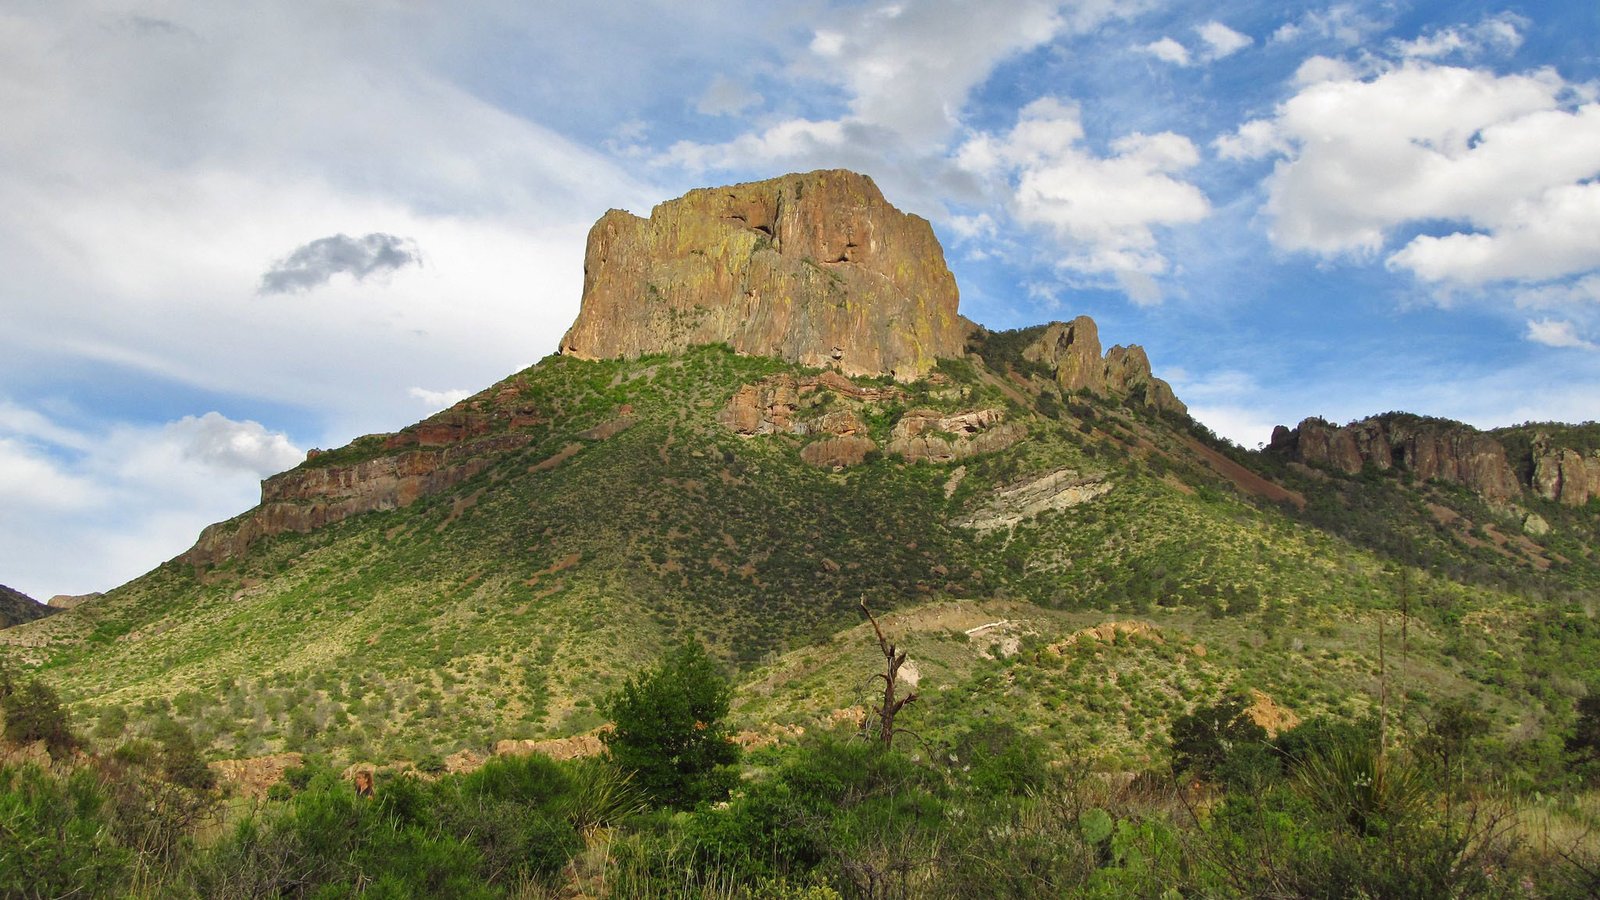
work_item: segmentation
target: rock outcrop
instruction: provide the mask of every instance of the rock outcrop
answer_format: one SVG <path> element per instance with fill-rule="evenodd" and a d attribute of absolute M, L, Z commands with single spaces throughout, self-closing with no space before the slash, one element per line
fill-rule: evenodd
<path fill-rule="evenodd" d="M 1104 473 L 1082 474 L 1072 469 L 1061 469 L 1028 478 L 996 490 L 984 499 L 969 513 L 954 520 L 952 524 L 983 533 L 1000 529 L 1011 529 L 1031 518 L 1045 512 L 1063 510 L 1095 500 L 1109 492 L 1113 486 Z"/>
<path fill-rule="evenodd" d="M 907 411 L 895 424 L 886 450 L 911 462 L 951 462 L 982 453 L 993 452 L 1011 446 L 1026 436 L 1026 428 L 1022 423 L 1007 421 L 1004 409 L 987 408 L 963 413 L 947 414 L 925 408 Z"/>
<path fill-rule="evenodd" d="M 1102 356 L 1097 326 L 1089 316 L 1079 316 L 1068 323 L 1054 322 L 1046 326 L 1042 334 L 1022 351 L 1023 358 L 1042 365 L 1054 373 L 1054 378 L 1063 391 L 1087 390 L 1103 397 L 1113 397 L 1142 404 L 1155 410 L 1186 414 L 1188 409 L 1177 398 L 1167 382 L 1153 376 L 1147 354 L 1139 345 L 1114 346 Z"/>
<path fill-rule="evenodd" d="M 1490 500 L 1508 500 L 1522 494 L 1522 486 L 1507 459 L 1504 447 L 1496 439 L 1462 423 L 1400 415 L 1387 415 L 1362 420 L 1340 427 L 1319 418 L 1308 418 L 1291 430 L 1284 426 L 1275 427 L 1268 450 L 1300 463 L 1356 474 L 1369 465 L 1382 472 L 1397 468 L 1423 480 L 1437 480 L 1464 485 Z"/>
<path fill-rule="evenodd" d="M 0 628 L 6 628 L 39 619 L 60 611 L 41 603 L 26 595 L 4 585 L 0 585 Z"/>
<path fill-rule="evenodd" d="M 1586 504 L 1591 498 L 1600 497 L 1600 451 L 1581 452 L 1570 448 L 1551 447 L 1546 440 L 1535 439 L 1532 451 L 1532 489 L 1540 496 L 1566 505 L 1579 506 Z"/>
<path fill-rule="evenodd" d="M 261 504 L 241 516 L 206 527 L 193 547 L 176 559 L 195 566 L 211 565 L 236 557 L 263 538 L 288 532 L 303 533 L 365 512 L 406 507 L 422 497 L 441 492 L 483 471 L 504 454 L 525 447 L 534 437 L 526 430 L 547 421 L 522 398 L 515 384 L 500 384 L 398 433 L 364 436 L 337 453 L 358 457 L 347 463 L 336 462 L 337 456 L 312 449 L 303 465 L 263 480 Z"/>
<path fill-rule="evenodd" d="M 82 595 L 71 595 L 61 594 L 52 596 L 45 604 L 50 607 L 61 610 L 72 609 L 103 596 L 103 592 L 92 592 Z"/>
<path fill-rule="evenodd" d="M 810 421 L 803 414 L 832 399 L 828 395 L 860 403 L 880 403 L 900 400 L 905 392 L 893 387 L 880 388 L 859 386 L 837 373 L 827 372 L 817 376 L 773 375 L 738 389 L 716 418 L 720 424 L 743 436 L 783 433 L 805 434 L 820 430 L 836 434 L 851 433 L 853 429 L 838 430 L 837 421 L 831 426 L 825 419 Z"/>
<path fill-rule="evenodd" d="M 961 357 L 970 324 L 957 315 L 958 289 L 929 223 L 890 206 L 868 176 L 833 169 L 693 192 L 654 207 L 648 219 L 617 210 L 607 212 L 589 232 L 581 313 L 561 341 L 561 352 L 581 358 L 631 358 L 646 354 L 679 351 L 694 345 L 724 342 L 740 353 L 770 356 L 853 375 L 889 375 L 908 381 L 930 371 L 937 357 Z"/>

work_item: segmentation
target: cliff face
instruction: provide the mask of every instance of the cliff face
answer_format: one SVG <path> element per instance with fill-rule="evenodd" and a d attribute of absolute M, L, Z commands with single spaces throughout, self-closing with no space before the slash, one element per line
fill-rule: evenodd
<path fill-rule="evenodd" d="M 585 281 L 580 314 L 561 342 L 561 352 L 583 358 L 630 358 L 650 353 L 678 351 L 697 344 L 725 342 L 741 353 L 771 356 L 854 375 L 889 375 L 907 381 L 930 371 L 937 357 L 961 357 L 969 325 L 957 315 L 958 290 L 928 221 L 893 208 L 868 177 L 836 169 L 694 192 L 657 206 L 647 220 L 616 209 L 605 214 L 590 232 L 585 261 Z"/>
<path fill-rule="evenodd" d="M 1542 440 L 1535 440 L 1532 451 L 1532 489 L 1542 497 L 1568 505 L 1579 506 L 1586 504 L 1591 498 L 1600 497 L 1600 450 L 1591 450 L 1586 453 L 1575 449 L 1552 447 Z"/>
<path fill-rule="evenodd" d="M 1508 460 L 1504 447 L 1492 437 L 1460 423 L 1391 416 L 1369 418 L 1340 427 L 1319 418 L 1308 418 L 1292 430 L 1282 426 L 1275 428 L 1269 449 L 1299 462 L 1354 474 L 1370 465 L 1383 472 L 1396 467 L 1424 480 L 1434 479 L 1465 485 L 1490 500 L 1509 500 L 1522 494 L 1523 488 Z"/>
<path fill-rule="evenodd" d="M 263 480 L 261 504 L 238 518 L 204 528 L 195 545 L 176 560 L 198 566 L 217 564 L 241 554 L 261 539 L 286 532 L 304 533 L 361 513 L 408 506 L 419 498 L 443 491 L 481 472 L 500 454 L 522 448 L 533 438 L 525 430 L 546 421 L 531 406 L 521 401 L 516 387 L 505 385 L 482 393 L 398 433 L 366 436 L 351 445 L 379 455 L 346 463 L 317 462 L 323 452 L 311 450 L 306 464 Z"/>
<path fill-rule="evenodd" d="M 1140 345 L 1114 346 L 1102 356 L 1097 326 L 1089 316 L 1080 316 L 1067 323 L 1050 323 L 1040 337 L 1022 351 L 1024 359 L 1042 364 L 1054 372 L 1054 376 L 1063 391 L 1086 389 L 1100 396 L 1137 399 L 1142 395 L 1144 405 L 1157 410 L 1187 414 L 1187 408 L 1176 397 L 1168 383 L 1152 375 L 1148 357 Z"/>

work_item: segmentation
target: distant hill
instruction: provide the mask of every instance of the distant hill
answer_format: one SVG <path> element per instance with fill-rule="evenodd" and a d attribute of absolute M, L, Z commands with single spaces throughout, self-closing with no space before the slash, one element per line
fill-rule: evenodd
<path fill-rule="evenodd" d="M 4 585 L 0 585 L 0 629 L 7 628 L 36 620 L 58 612 L 58 610 L 41 603 L 26 595 Z"/>

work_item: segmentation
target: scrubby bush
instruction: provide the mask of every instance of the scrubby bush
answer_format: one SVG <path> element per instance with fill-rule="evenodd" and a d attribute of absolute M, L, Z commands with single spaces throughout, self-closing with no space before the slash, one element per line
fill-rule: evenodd
<path fill-rule="evenodd" d="M 63 779 L 32 765 L 18 767 L 0 766 L 0 897 L 116 896 L 131 870 L 132 854 L 117 844 L 108 823 L 106 791 L 93 771 L 80 768 Z"/>
<path fill-rule="evenodd" d="M 601 708 L 614 724 L 614 729 L 602 736 L 612 762 L 633 775 L 636 784 L 656 803 L 681 808 L 725 797 L 738 776 L 732 767 L 739 757 L 739 747 L 732 742 L 724 722 L 731 698 L 731 686 L 715 661 L 698 642 L 691 642 L 668 654 L 656 667 L 638 678 L 630 678 L 621 690 L 605 698 Z"/>
<path fill-rule="evenodd" d="M 1236 786 L 1248 785 L 1275 774 L 1279 767 L 1265 730 L 1247 715 L 1248 700 L 1241 696 L 1229 696 L 1176 719 L 1170 728 L 1172 765 L 1174 774 Z"/>
<path fill-rule="evenodd" d="M 4 737 L 14 743 L 30 743 L 41 740 L 45 741 L 51 755 L 60 755 L 78 747 L 79 741 L 71 730 L 69 717 L 55 691 L 38 679 L 31 679 L 16 686 L 4 700 Z"/>

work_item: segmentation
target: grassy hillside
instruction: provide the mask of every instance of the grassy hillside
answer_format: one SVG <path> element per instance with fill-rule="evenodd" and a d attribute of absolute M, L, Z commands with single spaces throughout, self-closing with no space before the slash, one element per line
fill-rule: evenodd
<path fill-rule="evenodd" d="M 1090 748 L 1103 768 L 1138 768 L 1161 756 L 1171 719 L 1230 690 L 1257 689 L 1299 715 L 1366 713 L 1380 692 L 1379 653 L 1391 702 L 1420 717 L 1442 697 L 1471 697 L 1509 740 L 1539 741 L 1564 729 L 1600 655 L 1593 511 L 1529 503 L 1554 526 L 1542 537 L 1521 531 L 1522 509 L 1492 509 L 1465 491 L 1383 475 L 1339 476 L 1294 467 L 1220 443 L 1194 423 L 1059 389 L 1016 359 L 1015 335 L 1004 335 L 887 401 L 828 400 L 854 413 L 882 447 L 907 409 L 1002 409 L 1028 436 L 1006 449 L 945 464 L 910 464 L 883 452 L 842 471 L 805 465 L 799 452 L 818 435 L 737 436 L 716 419 L 738 388 L 797 368 L 708 346 L 679 357 L 593 362 L 554 356 L 482 393 L 540 410 L 525 447 L 497 455 L 475 477 L 402 508 L 366 513 L 304 534 L 280 533 L 226 564 L 197 567 L 174 562 L 65 614 L 0 634 L 2 650 L 58 687 L 91 733 L 109 742 L 142 717 L 172 716 L 190 726 L 213 756 L 250 756 L 281 749 L 328 752 L 339 758 L 425 758 L 506 738 L 567 736 L 601 724 L 595 701 L 683 636 L 698 636 L 740 673 L 739 726 L 756 730 L 844 721 L 874 663 L 856 604 L 864 597 L 905 635 L 922 680 L 921 724 L 933 738 L 954 736 L 974 717 L 1003 717 L 1062 750 Z M 1079 484 L 1085 499 L 998 525 L 1046 475 Z M 387 454 L 383 439 L 365 439 L 307 462 L 308 467 L 342 466 Z M 1151 631 L 1086 644 L 1075 632 L 1112 621 L 1149 623 Z M 969 638 L 966 629 L 1001 620 L 1008 623 Z"/>

